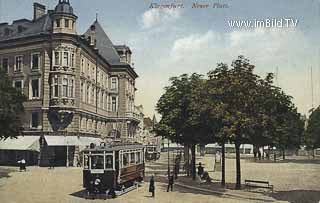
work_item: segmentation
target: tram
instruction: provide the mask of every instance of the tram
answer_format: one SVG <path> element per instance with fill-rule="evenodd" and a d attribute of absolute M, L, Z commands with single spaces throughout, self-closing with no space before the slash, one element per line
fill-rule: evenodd
<path fill-rule="evenodd" d="M 92 144 L 87 148 L 82 151 L 83 155 L 83 187 L 86 189 L 87 195 L 100 194 L 111 195 L 114 199 L 119 194 L 129 188 L 135 186 L 139 182 L 143 181 L 145 169 L 144 146 L 140 144 L 119 143 L 107 144 L 102 143 L 99 147 Z"/>
<path fill-rule="evenodd" d="M 159 147 L 156 145 L 145 145 L 145 156 L 146 160 L 150 161 L 153 160 L 158 160 L 160 158 L 160 154 Z"/>

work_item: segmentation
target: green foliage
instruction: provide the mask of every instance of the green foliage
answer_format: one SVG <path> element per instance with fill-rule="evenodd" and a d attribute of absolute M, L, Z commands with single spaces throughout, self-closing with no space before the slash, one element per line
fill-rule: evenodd
<path fill-rule="evenodd" d="M 212 141 L 209 129 L 205 124 L 205 120 L 200 109 L 202 105 L 196 105 L 201 99 L 201 94 L 197 91 L 201 91 L 204 81 L 201 75 L 195 74 L 190 75 L 184 74 L 178 77 L 174 77 L 170 78 L 171 85 L 165 88 L 165 92 L 158 101 L 156 108 L 159 113 L 162 117 L 159 123 L 154 127 L 157 134 L 179 143 L 192 144 L 207 142 Z"/>
<path fill-rule="evenodd" d="M 24 111 L 23 102 L 26 101 L 26 96 L 22 95 L 21 90 L 16 88 L 12 87 L 12 82 L 5 71 L 2 69 L 0 69 L 0 139 L 5 139 L 9 137 L 15 137 L 21 134 L 22 130 L 22 126 L 21 117 Z"/>
<path fill-rule="evenodd" d="M 319 106 L 312 112 L 309 118 L 307 128 L 305 132 L 306 141 L 305 141 L 308 148 L 311 149 L 315 149 L 320 147 L 320 106 Z"/>

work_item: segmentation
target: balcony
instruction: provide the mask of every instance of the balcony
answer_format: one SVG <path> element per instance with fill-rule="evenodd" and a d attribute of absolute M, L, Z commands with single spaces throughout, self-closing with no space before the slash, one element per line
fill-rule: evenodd
<path fill-rule="evenodd" d="M 53 107 L 63 107 L 63 108 L 67 107 L 71 108 L 75 108 L 75 98 L 51 98 L 50 102 L 50 106 Z"/>
<path fill-rule="evenodd" d="M 136 120 L 140 122 L 141 118 L 139 114 L 134 112 L 126 112 L 125 115 L 125 117 Z"/>

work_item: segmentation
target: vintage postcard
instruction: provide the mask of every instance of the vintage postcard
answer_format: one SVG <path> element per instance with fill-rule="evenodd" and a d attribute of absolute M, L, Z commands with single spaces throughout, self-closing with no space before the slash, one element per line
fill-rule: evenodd
<path fill-rule="evenodd" d="M 156 202 L 192 202 L 242 203 L 253 202 L 298 203 L 320 203 L 320 0 L 259 0 L 59 0 L 0 0 L 0 203 L 121 202 L 143 203 Z"/>

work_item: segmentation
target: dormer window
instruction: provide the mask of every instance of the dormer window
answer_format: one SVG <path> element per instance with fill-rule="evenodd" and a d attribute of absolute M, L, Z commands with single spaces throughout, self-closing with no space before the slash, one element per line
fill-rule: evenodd
<path fill-rule="evenodd" d="M 5 28 L 4 33 L 5 36 L 8 36 L 10 33 L 10 29 L 9 28 Z"/>
<path fill-rule="evenodd" d="M 20 24 L 18 27 L 18 33 L 19 33 L 23 32 L 23 28 Z"/>

